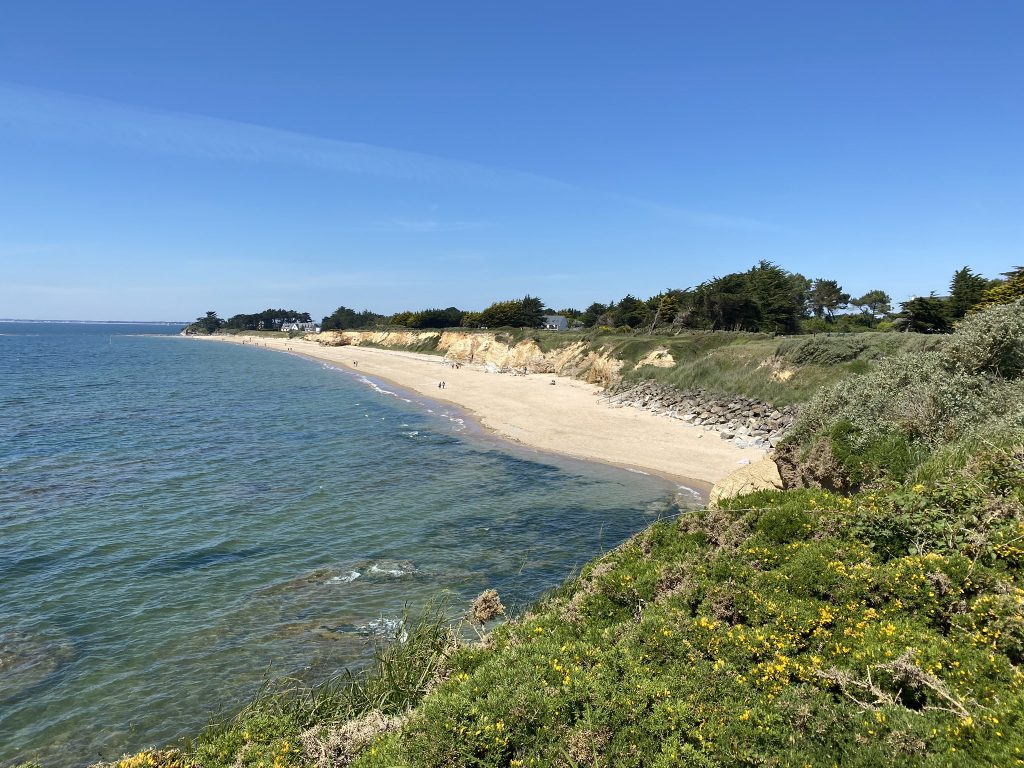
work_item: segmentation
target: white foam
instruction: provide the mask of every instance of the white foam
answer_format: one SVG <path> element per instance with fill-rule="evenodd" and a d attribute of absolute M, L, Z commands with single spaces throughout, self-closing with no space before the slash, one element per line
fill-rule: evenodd
<path fill-rule="evenodd" d="M 408 638 L 403 621 L 399 619 L 387 618 L 383 616 L 366 623 L 357 628 L 361 631 L 380 636 L 387 637 L 394 637 L 397 635 L 398 642 L 405 642 Z"/>
<path fill-rule="evenodd" d="M 378 393 L 381 394 L 394 397 L 401 399 L 397 393 L 383 388 L 378 385 L 366 377 L 361 375 L 356 377 L 362 382 Z"/>
<path fill-rule="evenodd" d="M 626 467 L 626 471 L 645 476 L 649 476 L 649 473 L 632 468 Z"/>
<path fill-rule="evenodd" d="M 332 582 L 336 582 L 349 583 L 354 581 L 362 575 L 359 571 L 351 570 L 348 574 L 336 576 L 331 579 Z"/>
<path fill-rule="evenodd" d="M 417 430 L 411 430 L 413 431 L 403 432 L 401 434 L 408 437 L 414 437 L 419 435 L 419 431 Z"/>
<path fill-rule="evenodd" d="M 700 492 L 688 486 L 684 485 L 678 485 L 676 489 L 680 492 L 686 493 L 690 495 L 699 501 L 702 497 Z"/>
<path fill-rule="evenodd" d="M 408 568 L 399 567 L 395 568 L 385 568 L 374 562 L 369 569 L 370 572 L 376 574 L 381 574 L 396 578 L 410 574 L 414 572 L 415 568 L 411 566 Z"/>

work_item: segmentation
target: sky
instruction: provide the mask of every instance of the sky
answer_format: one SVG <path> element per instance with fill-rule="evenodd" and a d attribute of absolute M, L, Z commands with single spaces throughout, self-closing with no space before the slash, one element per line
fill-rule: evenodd
<path fill-rule="evenodd" d="M 471 310 L 530 292 L 557 310 L 691 286 L 767 259 L 808 277 L 837 279 L 854 296 L 881 287 L 897 301 L 946 289 L 954 271 L 965 265 L 991 278 L 1024 262 L 1024 8 L 1019 0 L 703 3 L 587 0 L 495 2 L 147 2 L 37 1 L 5 4 L 0 31 L 0 318 L 187 321 L 214 309 L 223 317 L 280 306 L 322 317 L 341 305 L 383 312 L 452 305 Z"/>

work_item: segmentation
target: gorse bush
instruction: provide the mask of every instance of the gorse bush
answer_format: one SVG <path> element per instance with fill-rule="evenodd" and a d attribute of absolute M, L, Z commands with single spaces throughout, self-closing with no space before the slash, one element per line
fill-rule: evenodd
<path fill-rule="evenodd" d="M 494 632 L 490 648 L 461 649 L 449 660 L 453 674 L 395 731 L 381 735 L 353 764 L 365 768 L 449 766 L 592 766 L 638 768 L 649 766 L 1024 766 L 1024 588 L 1024 465 L 1017 451 L 991 451 L 933 485 L 893 485 L 845 498 L 822 490 L 761 493 L 655 525 L 584 571 L 583 576 L 522 619 Z"/>

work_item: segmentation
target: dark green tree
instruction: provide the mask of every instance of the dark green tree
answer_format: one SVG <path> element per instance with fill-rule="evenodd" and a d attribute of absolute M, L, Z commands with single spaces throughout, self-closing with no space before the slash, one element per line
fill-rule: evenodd
<path fill-rule="evenodd" d="M 749 295 L 757 307 L 759 316 L 757 330 L 770 333 L 791 333 L 797 330 L 799 317 L 804 316 L 810 281 L 798 273 L 790 273 L 771 262 L 763 260 L 757 266 L 746 272 Z"/>
<path fill-rule="evenodd" d="M 478 312 L 464 312 L 459 326 L 466 328 L 479 328 L 482 324 L 482 313 Z"/>
<path fill-rule="evenodd" d="M 740 273 L 732 273 L 701 284 L 684 298 L 682 313 L 687 327 L 721 330 L 757 330 L 760 315 L 758 307 L 750 295 L 747 276 Z"/>
<path fill-rule="evenodd" d="M 635 328 L 645 325 L 648 319 L 649 311 L 645 303 L 628 293 L 625 297 L 618 302 L 613 313 L 615 326 L 628 326 L 631 328 Z"/>
<path fill-rule="evenodd" d="M 192 325 L 210 334 L 215 332 L 223 327 L 225 323 L 224 319 L 219 318 L 215 311 L 207 311 L 205 316 L 198 318 Z"/>
<path fill-rule="evenodd" d="M 428 309 L 405 313 L 405 320 L 402 324 L 408 327 L 418 329 L 438 329 L 460 327 L 464 312 L 455 307 L 449 307 L 445 309 Z"/>
<path fill-rule="evenodd" d="M 495 302 L 480 313 L 480 324 L 489 327 L 521 327 L 538 328 L 543 324 L 543 302 L 538 298 L 526 295 L 523 299 Z"/>
<path fill-rule="evenodd" d="M 585 327 L 589 328 L 595 326 L 599 320 L 608 310 L 608 306 L 597 302 L 594 302 L 586 308 L 579 318 Z"/>
<path fill-rule="evenodd" d="M 851 300 L 851 305 L 861 308 L 862 312 L 869 314 L 873 320 L 877 319 L 886 315 L 892 311 L 892 305 L 890 296 L 885 292 L 879 289 L 875 289 L 867 292 L 862 296 Z"/>
<path fill-rule="evenodd" d="M 990 282 L 982 276 L 973 272 L 970 267 L 964 266 L 954 274 L 950 284 L 950 295 L 948 307 L 950 319 L 958 319 L 964 317 L 968 311 L 980 303 Z"/>
<path fill-rule="evenodd" d="M 226 321 L 226 327 L 231 329 L 248 330 L 273 329 L 275 322 L 278 326 L 283 322 L 311 322 L 311 315 L 307 312 L 301 312 L 291 309 L 277 309 L 269 308 L 261 312 L 249 314 L 238 314 L 233 316 Z"/>
<path fill-rule="evenodd" d="M 836 310 L 846 307 L 850 300 L 850 295 L 844 292 L 837 281 L 818 278 L 814 280 L 808 295 L 809 308 L 815 317 L 827 319 L 831 321 L 834 317 Z"/>
<path fill-rule="evenodd" d="M 951 329 L 946 301 L 932 293 L 927 297 L 917 297 L 901 304 L 901 313 L 895 325 L 901 330 L 923 333 L 948 333 Z"/>
<path fill-rule="evenodd" d="M 544 304 L 538 297 L 531 297 L 528 293 L 520 302 L 521 308 L 521 327 L 537 328 L 543 324 L 544 316 Z"/>
<path fill-rule="evenodd" d="M 371 328 L 385 320 L 384 316 L 367 310 L 359 312 L 344 306 L 340 306 L 330 315 L 323 318 L 321 325 L 322 331 L 333 330 L 349 330 Z"/>

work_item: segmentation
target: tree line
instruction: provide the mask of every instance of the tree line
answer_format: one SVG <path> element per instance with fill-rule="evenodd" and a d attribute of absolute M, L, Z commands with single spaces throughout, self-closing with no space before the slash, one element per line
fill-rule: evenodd
<path fill-rule="evenodd" d="M 764 260 L 747 270 L 716 277 L 688 289 L 669 289 L 643 300 L 630 294 L 607 303 L 595 302 L 582 311 L 574 308 L 552 309 L 534 296 L 495 302 L 480 312 L 462 310 L 456 307 L 409 310 L 387 315 L 341 306 L 321 321 L 321 330 L 358 330 L 396 327 L 418 329 L 501 327 L 540 328 L 546 315 L 563 315 L 572 328 L 595 328 L 619 332 L 642 331 L 725 330 L 783 334 L 885 330 L 942 333 L 951 331 L 954 323 L 970 311 L 1024 297 L 1024 267 L 1017 267 L 995 279 L 987 279 L 966 266 L 953 273 L 946 296 L 931 295 L 905 301 L 894 312 L 891 297 L 881 289 L 870 290 L 858 297 L 851 297 L 836 280 L 824 278 L 811 279 Z M 310 322 L 310 313 L 270 308 L 257 314 L 233 316 L 224 322 L 211 311 L 191 325 L 209 333 L 221 328 L 254 330 L 277 319 Z"/>

